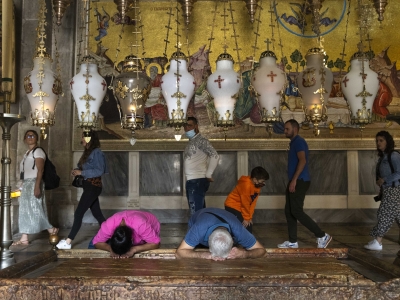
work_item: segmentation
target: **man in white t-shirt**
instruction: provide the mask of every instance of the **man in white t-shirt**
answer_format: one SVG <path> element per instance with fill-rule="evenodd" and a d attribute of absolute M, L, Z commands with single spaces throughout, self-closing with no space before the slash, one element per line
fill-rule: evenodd
<path fill-rule="evenodd" d="M 219 155 L 208 140 L 199 133 L 197 118 L 193 117 L 188 117 L 187 122 L 184 127 L 185 133 L 189 140 L 184 152 L 184 170 L 186 178 L 186 194 L 188 201 L 190 213 L 192 215 L 197 211 L 205 207 L 205 195 L 211 182 L 213 182 L 212 175 L 218 163 Z"/>

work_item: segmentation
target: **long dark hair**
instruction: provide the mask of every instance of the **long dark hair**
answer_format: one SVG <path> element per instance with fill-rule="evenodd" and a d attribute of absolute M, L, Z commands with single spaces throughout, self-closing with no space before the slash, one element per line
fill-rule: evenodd
<path fill-rule="evenodd" d="M 393 152 L 395 148 L 395 144 L 394 140 L 392 136 L 389 132 L 385 131 L 381 131 L 376 134 L 376 139 L 379 135 L 379 137 L 383 137 L 386 141 L 387 144 L 384 152 L 380 150 L 377 147 L 378 152 L 378 156 L 382 157 L 384 154 L 385 153 L 389 154 L 389 153 Z"/>
<path fill-rule="evenodd" d="M 110 245 L 113 252 L 119 255 L 122 255 L 128 252 L 132 246 L 132 239 L 133 229 L 128 226 L 123 226 L 119 225 L 115 230 L 110 240 Z"/>
<path fill-rule="evenodd" d="M 78 163 L 78 167 L 81 169 L 83 164 L 85 163 L 87 159 L 94 149 L 99 148 L 100 148 L 100 143 L 97 132 L 92 130 L 90 130 L 85 136 L 91 137 L 91 140 L 87 144 L 83 153 Z"/>

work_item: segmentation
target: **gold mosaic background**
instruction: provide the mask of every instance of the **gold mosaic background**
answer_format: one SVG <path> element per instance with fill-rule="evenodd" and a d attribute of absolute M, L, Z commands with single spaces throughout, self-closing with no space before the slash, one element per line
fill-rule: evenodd
<path fill-rule="evenodd" d="M 160 1 L 154 2 L 140 0 L 139 4 L 142 14 L 142 23 L 144 27 L 144 32 L 146 57 L 162 56 L 165 48 L 166 28 L 168 21 L 167 11 L 172 4 L 175 8 L 175 2 Z M 400 60 L 400 40 L 393 37 L 397 35 L 397 17 L 400 11 L 400 1 L 389 1 L 384 16 L 385 20 L 380 25 L 375 10 L 371 8 L 371 19 L 370 36 L 372 40 L 371 47 L 376 54 L 390 46 L 388 54 L 392 61 Z M 356 9 L 357 1 L 347 1 L 344 15 L 337 27 L 327 34 L 323 35 L 325 48 L 329 59 L 334 61 L 339 58 L 343 48 L 343 38 L 346 27 L 347 11 L 349 3 L 351 8 L 349 22 L 345 62 L 349 65 L 348 61 L 353 53 L 357 51 L 357 44 L 359 40 L 358 17 Z M 194 5 L 189 26 L 190 54 L 195 53 L 203 44 L 208 48 L 215 1 L 197 1 Z M 233 12 L 240 50 L 239 56 L 242 61 L 253 54 L 253 48 L 255 41 L 255 34 L 257 23 L 251 24 L 244 1 L 232 1 Z M 283 45 L 283 53 L 288 59 L 295 71 L 295 65 L 290 60 L 290 54 L 297 49 L 304 55 L 309 48 L 317 46 L 316 38 L 306 38 L 300 37 L 288 31 L 281 24 L 280 33 Z M 223 3 L 218 3 L 214 35 L 215 39 L 212 44 L 210 58 L 211 65 L 214 71 L 216 57 L 223 52 L 223 19 L 220 15 L 223 11 Z M 270 1 L 261 1 L 263 9 L 260 16 L 261 22 L 259 33 L 258 49 L 255 54 L 257 61 L 261 52 L 266 50 L 266 45 L 263 41 L 271 37 L 269 6 Z M 107 54 L 114 61 L 121 27 L 110 20 L 107 36 L 101 39 L 103 45 L 109 49 Z M 337 18 L 338 22 L 343 9 L 343 1 L 333 0 L 325 0 L 321 11 L 328 9 L 324 17 Z M 118 61 L 123 60 L 130 52 L 129 44 L 134 41 L 132 33 L 134 26 L 125 26 L 125 31 L 122 39 Z M 279 0 L 277 7 L 278 15 L 295 16 L 294 10 L 300 10 L 294 3 L 300 4 L 304 1 L 292 0 Z M 101 13 L 103 7 L 112 17 L 117 11 L 116 5 L 111 1 L 101 1 L 92 3 L 93 8 L 97 6 Z M 230 37 L 233 33 L 232 25 L 228 24 L 228 51 L 237 62 L 238 58 L 235 48 L 234 39 Z M 90 49 L 95 52 L 97 43 L 93 38 L 98 34 L 96 20 L 91 13 L 91 28 Z M 167 51 L 168 59 L 174 50 L 175 38 L 175 22 L 170 33 L 170 44 Z M 311 15 L 308 15 L 306 35 L 311 35 Z M 293 32 L 300 33 L 296 25 L 285 24 Z M 276 41 L 274 50 L 279 59 L 282 55 Z M 321 26 L 322 34 L 334 26 L 331 25 L 327 27 Z M 275 40 L 279 40 L 278 29 L 275 26 Z M 229 11 L 227 21 L 231 23 L 231 17 Z M 183 34 L 181 43 L 185 43 L 185 35 Z M 187 47 L 183 45 L 183 49 L 187 54 Z M 128 15 L 133 17 L 133 12 L 129 11 Z M 184 24 L 182 16 L 179 21 Z"/>

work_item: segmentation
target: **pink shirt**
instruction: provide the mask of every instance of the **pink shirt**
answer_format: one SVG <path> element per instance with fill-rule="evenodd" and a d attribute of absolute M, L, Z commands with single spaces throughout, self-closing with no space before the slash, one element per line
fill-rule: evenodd
<path fill-rule="evenodd" d="M 115 230 L 120 224 L 123 219 L 125 220 L 125 225 L 131 227 L 133 231 L 132 237 L 133 245 L 139 245 L 147 243 L 153 243 L 158 244 L 160 241 L 160 224 L 157 218 L 151 213 L 137 210 L 127 210 L 120 212 L 116 213 L 104 222 L 103 222 L 99 231 L 96 235 L 93 240 L 93 244 L 101 242 L 107 242 L 112 236 Z"/>

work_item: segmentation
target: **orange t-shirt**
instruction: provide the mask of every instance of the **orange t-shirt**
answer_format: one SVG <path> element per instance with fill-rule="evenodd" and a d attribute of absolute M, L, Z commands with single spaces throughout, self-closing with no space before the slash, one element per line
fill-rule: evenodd
<path fill-rule="evenodd" d="M 260 193 L 261 188 L 256 188 L 250 177 L 251 176 L 241 176 L 236 186 L 231 193 L 230 193 L 225 201 L 224 206 L 232 208 L 240 212 L 246 221 L 252 219 L 254 212 L 255 207 Z"/>

